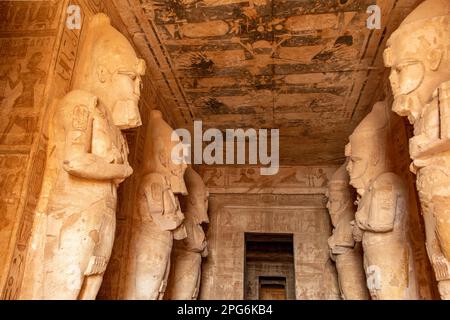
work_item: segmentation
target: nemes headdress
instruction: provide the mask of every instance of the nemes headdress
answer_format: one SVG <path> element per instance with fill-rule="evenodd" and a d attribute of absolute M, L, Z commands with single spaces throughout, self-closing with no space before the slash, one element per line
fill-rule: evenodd
<path fill-rule="evenodd" d="M 369 114 L 364 118 L 349 137 L 350 145 L 346 147 L 348 155 L 353 155 L 357 149 L 357 153 L 367 152 L 373 163 L 378 163 L 379 160 L 384 159 L 387 163 L 389 159 L 389 147 L 388 140 L 390 136 L 389 117 L 389 109 L 386 101 L 376 102 Z"/>
<path fill-rule="evenodd" d="M 160 170 L 164 167 L 164 171 L 170 172 L 170 166 L 169 162 L 171 159 L 171 151 L 174 142 L 171 141 L 171 137 L 173 130 L 167 122 L 163 118 L 161 111 L 157 110 L 152 110 L 150 113 L 149 121 L 146 134 L 144 151 L 145 157 L 144 156 L 143 173 L 154 172 Z"/>
<path fill-rule="evenodd" d="M 393 53 L 390 47 L 393 42 L 403 35 L 409 35 L 413 34 L 415 38 L 420 39 L 426 43 L 431 47 L 444 44 L 448 46 L 450 43 L 449 31 L 450 32 L 450 0 L 427 0 L 422 3 L 407 16 L 400 25 L 398 29 L 392 34 L 387 44 L 387 48 L 384 53 L 384 62 L 386 67 L 392 67 L 393 65 L 392 57 Z"/>
<path fill-rule="evenodd" d="M 347 160 L 343 165 L 338 168 L 332 176 L 328 184 L 328 189 L 331 190 L 344 190 L 349 188 L 349 176 L 347 171 L 346 168 L 348 162 L 348 158 Z"/>
<path fill-rule="evenodd" d="M 140 75 L 144 75 L 146 67 L 145 61 L 137 57 L 134 49 L 126 37 L 111 25 L 109 17 L 102 12 L 93 16 L 87 21 L 87 25 L 83 30 L 82 44 L 80 50 L 79 64 L 76 69 L 74 86 L 78 88 L 83 86 L 83 84 L 89 83 L 89 79 L 92 75 L 94 65 L 103 64 L 110 67 L 110 72 L 120 69 L 128 70 L 134 70 Z"/>
<path fill-rule="evenodd" d="M 350 143 L 354 139 L 358 137 L 367 138 L 371 138 L 377 135 L 377 133 L 387 131 L 389 127 L 389 119 L 387 109 L 387 105 L 386 101 L 376 102 L 371 111 L 360 123 L 355 129 L 350 137 Z"/>

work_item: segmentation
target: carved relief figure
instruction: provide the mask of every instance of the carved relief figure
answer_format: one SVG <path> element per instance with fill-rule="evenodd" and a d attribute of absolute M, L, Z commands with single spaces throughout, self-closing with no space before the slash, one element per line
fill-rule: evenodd
<path fill-rule="evenodd" d="M 234 182 L 238 183 L 254 183 L 256 182 L 254 178 L 252 177 L 255 173 L 255 169 L 251 168 L 247 169 L 241 169 L 240 172 L 240 178 Z"/>
<path fill-rule="evenodd" d="M 364 266 L 366 274 L 368 287 L 372 299 L 396 299 L 400 300 L 416 298 L 414 277 L 408 277 L 413 267 L 411 262 L 410 245 L 407 237 L 408 209 L 408 195 L 406 187 L 400 177 L 392 172 L 389 153 L 389 125 L 386 102 L 377 102 L 369 114 L 357 127 L 349 138 L 350 142 L 346 150 L 346 156 L 350 157 L 347 168 L 350 178 L 350 183 L 358 192 L 358 209 L 355 216 L 354 231 L 355 241 L 362 241 L 364 256 Z"/>
<path fill-rule="evenodd" d="M 217 168 L 213 168 L 213 169 L 208 171 L 208 173 L 210 173 L 209 177 L 206 181 L 206 185 L 209 186 L 213 187 L 221 185 L 219 180 L 222 178 L 222 172 Z"/>
<path fill-rule="evenodd" d="M 417 184 L 425 225 L 427 251 L 435 273 L 442 299 L 450 299 L 450 212 L 448 208 L 450 204 L 450 50 L 450 2 L 443 0 L 429 0 L 422 3 L 405 19 L 389 40 L 384 55 L 385 65 L 392 68 L 390 78 L 394 98 L 393 111 L 402 116 L 407 116 L 414 129 L 414 137 L 409 141 L 410 155 L 413 160 L 411 170 L 417 174 Z"/>
<path fill-rule="evenodd" d="M 40 52 L 35 52 L 30 58 L 27 64 L 27 71 L 20 74 L 20 80 L 23 86 L 23 90 L 21 96 L 14 102 L 14 108 L 33 108 L 35 103 L 34 102 L 34 92 L 35 84 L 39 82 L 42 83 L 45 78 L 46 72 L 39 68 L 39 64 L 40 64 L 43 58 L 43 54 Z"/>
<path fill-rule="evenodd" d="M 128 147 L 120 130 L 137 127 L 141 124 L 138 106 L 140 91 L 141 77 L 144 73 L 145 63 L 137 57 L 132 47 L 125 37 L 110 25 L 109 18 L 102 13 L 91 18 L 87 27 L 78 65 L 74 74 L 74 90 L 68 93 L 59 103 L 54 112 L 49 131 L 49 154 L 46 173 L 55 175 L 48 200 L 46 234 L 44 253 L 43 299 L 95 299 L 111 254 L 115 230 L 115 219 L 118 185 L 133 172 L 127 160 Z"/>
<path fill-rule="evenodd" d="M 0 117 L 2 121 L 0 125 L 0 133 L 4 134 L 8 132 L 7 128 L 11 126 L 11 122 L 5 121 L 9 116 L 14 105 L 17 99 L 22 95 L 23 89 L 23 85 L 20 78 L 21 65 L 19 63 L 11 65 L 4 74 L 0 75 L 0 80 L 4 83 L 0 88 Z"/>
<path fill-rule="evenodd" d="M 15 127 L 20 131 L 26 133 L 32 129 L 34 120 L 29 115 L 23 114 L 24 109 L 33 109 L 35 105 L 35 88 L 37 84 L 44 85 L 46 78 L 46 72 L 39 68 L 43 58 L 43 52 L 36 52 L 31 55 L 26 64 L 27 71 L 22 72 L 22 67 L 20 63 L 11 66 L 8 70 L 6 75 L 0 76 L 0 80 L 6 79 L 6 81 L 0 101 L 0 115 L 4 119 L 10 119 L 0 126 L 0 143 L 5 143 L 8 134 L 12 132 Z"/>
<path fill-rule="evenodd" d="M 151 300 L 162 299 L 166 289 L 170 266 L 170 258 L 174 239 L 179 240 L 186 238 L 186 230 L 183 224 L 184 216 L 180 208 L 177 194 L 187 195 L 187 192 L 183 177 L 187 164 L 174 164 L 171 158 L 171 150 L 178 142 L 171 141 L 172 128 L 163 120 L 161 112 L 156 110 L 151 110 L 143 157 L 144 161 L 142 171 L 139 178 L 136 203 L 137 214 L 133 226 L 128 271 L 127 287 L 125 297 L 127 299 Z"/>
<path fill-rule="evenodd" d="M 367 289 L 363 263 L 361 243 L 354 242 L 351 223 L 355 217 L 355 213 L 352 194 L 349 184 L 349 177 L 346 170 L 347 162 L 334 173 L 328 184 L 327 195 L 328 199 L 327 206 L 331 219 L 332 224 L 334 228 L 332 236 L 328 240 L 331 258 L 336 264 L 341 295 L 344 300 L 369 300 L 369 295 Z"/>
<path fill-rule="evenodd" d="M 0 75 L 0 80 L 4 81 L 1 92 L 0 97 L 0 101 L 1 105 L 0 110 L 1 113 L 7 115 L 6 110 L 10 111 L 13 105 L 15 105 L 16 100 L 22 95 L 23 89 L 23 85 L 21 81 L 21 74 L 20 76 L 21 66 L 19 62 L 10 66 L 9 67 L 4 74 Z"/>
<path fill-rule="evenodd" d="M 189 194 L 180 198 L 181 206 L 183 212 L 185 216 L 184 224 L 186 228 L 187 236 L 184 240 L 175 241 L 172 256 L 172 264 L 168 286 L 168 291 L 165 298 L 173 300 L 193 300 L 197 299 L 200 286 L 202 257 L 207 257 L 207 244 L 205 234 L 201 224 L 209 223 L 208 214 L 208 191 L 201 177 L 189 166 L 184 176 L 187 188 Z"/>

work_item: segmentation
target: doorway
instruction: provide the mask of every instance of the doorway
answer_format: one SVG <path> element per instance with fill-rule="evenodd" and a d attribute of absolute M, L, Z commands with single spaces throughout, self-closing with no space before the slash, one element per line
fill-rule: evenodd
<path fill-rule="evenodd" d="M 259 300 L 287 300 L 286 285 L 286 277 L 271 277 L 259 276 Z"/>
<path fill-rule="evenodd" d="M 284 300 L 295 299 L 295 276 L 294 267 L 293 238 L 293 234 L 245 233 L 245 257 L 244 280 L 244 298 L 248 300 Z"/>

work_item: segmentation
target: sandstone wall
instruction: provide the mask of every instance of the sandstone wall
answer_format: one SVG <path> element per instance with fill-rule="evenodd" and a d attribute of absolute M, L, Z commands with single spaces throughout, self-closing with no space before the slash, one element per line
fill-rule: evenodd
<path fill-rule="evenodd" d="M 209 255 L 203 264 L 200 299 L 244 299 L 244 254 L 245 246 L 244 237 L 246 232 L 293 234 L 293 242 L 295 278 L 295 299 L 330 299 L 338 297 L 336 278 L 336 270 L 329 260 L 327 240 L 331 231 L 329 216 L 325 207 L 324 192 L 329 177 L 336 167 L 299 167 L 281 168 L 277 176 L 259 176 L 259 168 L 202 168 L 201 172 L 207 185 L 210 189 L 210 223 L 207 234 L 209 246 Z"/>
<path fill-rule="evenodd" d="M 132 40 L 113 1 L 89 0 L 62 1 L 49 0 L 45 1 L 0 1 L 0 181 L 0 275 L 1 299 L 32 298 L 35 294 L 29 270 L 39 266 L 39 239 L 32 240 L 31 236 L 33 228 L 40 228 L 45 222 L 45 184 L 43 180 L 47 149 L 47 124 L 53 105 L 70 90 L 72 75 L 77 60 L 79 43 L 83 36 L 83 22 L 80 29 L 69 29 L 66 24 L 68 16 L 67 9 L 70 4 L 79 5 L 82 21 L 96 13 L 104 11 L 111 19 L 112 25 Z M 115 248 L 110 267 L 115 272 L 108 272 L 104 282 L 103 297 L 115 298 L 112 292 L 116 279 L 111 279 L 116 273 L 117 261 L 121 259 L 121 238 L 127 225 L 127 205 L 131 203 L 125 200 L 133 186 L 133 179 L 129 179 L 121 188 L 118 215 L 117 231 L 119 248 Z M 149 76 L 145 76 L 140 108 L 145 128 L 148 111 L 157 105 L 152 84 L 149 80 Z M 140 148 L 136 143 L 142 128 L 125 134 L 131 149 L 130 162 L 134 166 L 134 152 Z M 132 29 L 134 25 L 128 24 L 127 28 Z"/>

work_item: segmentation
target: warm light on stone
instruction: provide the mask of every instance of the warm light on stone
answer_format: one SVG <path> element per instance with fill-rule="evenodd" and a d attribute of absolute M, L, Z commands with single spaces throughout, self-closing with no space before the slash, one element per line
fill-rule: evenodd
<path fill-rule="evenodd" d="M 236 0 L 107 0 L 0 1 L 0 299 L 131 300 L 450 300 L 450 0 L 328 0 L 324 1 Z M 182 302 L 177 315 L 213 315 L 215 310 L 196 308 Z"/>

